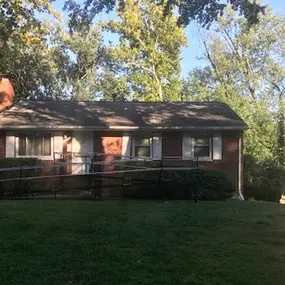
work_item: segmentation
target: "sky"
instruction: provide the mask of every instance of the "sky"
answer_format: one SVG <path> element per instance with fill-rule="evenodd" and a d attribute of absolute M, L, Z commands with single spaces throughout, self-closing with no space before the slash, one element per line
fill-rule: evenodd
<path fill-rule="evenodd" d="M 203 54 L 203 46 L 199 34 L 200 34 L 198 25 L 193 22 L 188 26 L 186 27 L 185 31 L 188 40 L 187 47 L 183 48 L 181 56 L 181 62 L 182 76 L 186 76 L 192 68 L 197 67 L 203 66 L 205 63 L 200 59 Z M 271 6 L 275 12 L 285 17 L 285 0 L 263 0 L 262 3 L 271 5 Z M 54 9 L 62 13 L 64 19 L 66 18 L 66 14 L 64 14 L 62 10 L 65 0 L 56 0 L 53 4 Z M 107 43 L 110 41 L 117 44 L 118 38 L 116 35 L 109 33 L 104 33 L 103 35 L 105 43 Z M 107 14 L 102 13 L 96 17 L 96 21 L 114 19 L 114 13 Z"/>

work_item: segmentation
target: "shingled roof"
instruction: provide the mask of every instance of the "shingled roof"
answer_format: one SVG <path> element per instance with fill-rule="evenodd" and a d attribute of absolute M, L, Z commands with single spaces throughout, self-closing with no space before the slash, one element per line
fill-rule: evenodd
<path fill-rule="evenodd" d="M 8 110 L 0 114 L 0 129 L 16 129 L 20 128 L 33 129 L 103 129 L 124 129 L 128 130 L 143 129 L 215 129 L 242 130 L 247 128 L 245 122 L 226 104 L 219 102 L 161 102 L 153 103 L 131 102 L 99 102 L 47 101 L 21 101 Z"/>

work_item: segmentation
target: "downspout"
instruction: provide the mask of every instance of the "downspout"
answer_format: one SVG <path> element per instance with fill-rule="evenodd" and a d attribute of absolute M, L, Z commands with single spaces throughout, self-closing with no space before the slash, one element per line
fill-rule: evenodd
<path fill-rule="evenodd" d="M 242 138 L 240 135 L 238 143 L 238 191 L 240 200 L 244 200 L 244 197 L 242 191 L 242 166 L 243 168 L 242 161 Z"/>

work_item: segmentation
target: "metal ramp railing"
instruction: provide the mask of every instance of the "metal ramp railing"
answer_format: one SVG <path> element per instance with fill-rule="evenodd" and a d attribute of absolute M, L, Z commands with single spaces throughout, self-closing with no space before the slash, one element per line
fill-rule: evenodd
<path fill-rule="evenodd" d="M 134 185 L 142 185 L 150 183 L 157 183 L 157 187 L 163 188 L 164 184 L 174 182 L 165 180 L 166 173 L 177 171 L 191 171 L 191 175 L 198 175 L 198 158 L 193 158 L 183 162 L 182 157 L 163 157 L 159 159 L 152 159 L 143 157 L 123 156 L 116 154 L 91 153 L 85 154 L 75 153 L 71 156 L 81 156 L 85 158 L 82 162 L 72 162 L 65 161 L 56 153 L 59 158 L 55 160 L 53 164 L 32 166 L 23 166 L 7 168 L 0 168 L 0 194 L 7 197 L 7 193 L 16 197 L 17 193 L 34 195 L 37 192 L 43 192 L 45 191 L 33 188 L 26 191 L 27 184 L 36 185 L 39 189 L 47 180 L 49 185 L 48 191 L 54 194 L 54 198 L 62 190 L 64 182 L 72 177 L 80 179 L 81 176 L 88 181 L 88 185 L 82 186 L 83 190 L 88 188 L 93 196 L 97 196 L 93 193 L 99 193 L 100 188 L 121 186 L 126 187 Z M 147 173 L 153 173 L 152 176 L 156 178 L 151 180 L 145 178 L 130 178 L 131 175 L 137 173 L 139 175 Z M 101 183 L 103 179 L 105 181 L 123 181 L 119 184 L 115 184 Z M 12 185 L 13 191 L 6 191 L 6 187 L 9 183 Z M 197 202 L 197 188 L 195 191 L 195 202 Z M 173 164 L 174 161 L 179 161 L 181 165 Z M 74 188 L 81 188 L 79 187 L 74 185 Z"/>

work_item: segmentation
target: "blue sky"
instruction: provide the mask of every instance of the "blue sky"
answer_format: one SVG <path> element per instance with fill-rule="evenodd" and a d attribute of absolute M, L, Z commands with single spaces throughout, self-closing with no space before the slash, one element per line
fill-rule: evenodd
<path fill-rule="evenodd" d="M 186 34 L 188 38 L 188 43 L 187 47 L 183 48 L 181 56 L 183 58 L 181 59 L 182 75 L 185 77 L 191 68 L 196 67 L 203 65 L 203 61 L 197 59 L 202 56 L 203 52 L 203 47 L 200 40 L 199 33 L 199 29 L 197 24 L 191 23 L 185 30 Z M 285 0 L 265 0 L 260 2 L 264 4 L 270 4 L 274 11 L 281 15 L 285 16 Z M 108 33 L 104 33 L 104 40 L 107 44 L 110 40 L 115 43 L 117 42 L 117 38 L 115 35 Z M 53 4 L 54 9 L 61 12 L 65 1 L 63 0 L 56 0 Z M 105 20 L 114 18 L 114 13 L 108 14 L 103 14 L 103 13 L 97 16 L 97 20 Z"/>

